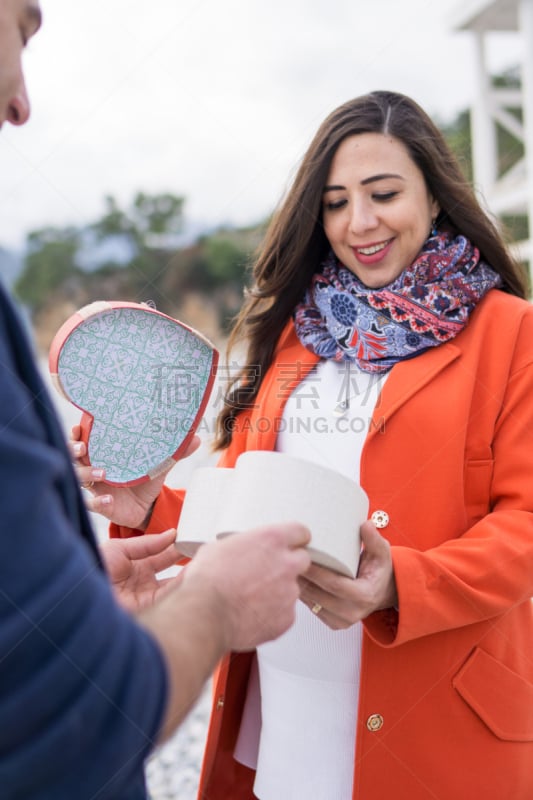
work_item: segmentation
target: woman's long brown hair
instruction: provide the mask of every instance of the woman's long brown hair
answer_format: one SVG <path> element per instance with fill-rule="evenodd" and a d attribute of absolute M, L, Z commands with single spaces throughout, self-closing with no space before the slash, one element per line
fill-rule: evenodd
<path fill-rule="evenodd" d="M 480 251 L 481 256 L 502 278 L 504 291 L 525 298 L 527 293 L 525 275 L 519 264 L 512 258 L 495 224 L 483 210 L 440 131 L 417 103 L 403 95 L 387 91 L 376 91 L 347 102 L 331 113 L 321 125 L 303 159 L 292 186 L 270 223 L 253 269 L 253 284 L 237 317 L 229 342 L 229 351 L 242 340 L 248 343 L 246 360 L 229 387 L 223 408 L 218 416 L 215 449 L 222 449 L 230 443 L 234 419 L 240 411 L 252 405 L 267 370 L 271 364 L 279 337 L 329 248 L 322 224 L 322 196 L 333 157 L 340 144 L 347 136 L 370 132 L 390 135 L 403 142 L 424 177 L 429 191 L 441 209 L 437 221 L 437 228 L 466 236 Z"/>

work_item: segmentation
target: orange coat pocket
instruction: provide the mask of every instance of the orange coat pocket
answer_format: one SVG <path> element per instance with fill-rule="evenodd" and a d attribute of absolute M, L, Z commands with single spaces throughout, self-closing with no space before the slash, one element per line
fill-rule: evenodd
<path fill-rule="evenodd" d="M 498 738 L 505 741 L 526 742 L 533 742 L 533 684 L 503 664 L 491 655 L 477 647 L 453 680 L 453 686 L 462 698 L 492 732 Z"/>

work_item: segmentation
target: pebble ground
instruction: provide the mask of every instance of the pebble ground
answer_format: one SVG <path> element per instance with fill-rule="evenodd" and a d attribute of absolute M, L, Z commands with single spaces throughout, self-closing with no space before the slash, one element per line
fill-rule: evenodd
<path fill-rule="evenodd" d="M 196 800 L 200 769 L 204 748 L 210 704 L 210 686 L 207 686 L 196 705 L 173 737 L 152 755 L 146 766 L 146 775 L 150 800 Z"/>

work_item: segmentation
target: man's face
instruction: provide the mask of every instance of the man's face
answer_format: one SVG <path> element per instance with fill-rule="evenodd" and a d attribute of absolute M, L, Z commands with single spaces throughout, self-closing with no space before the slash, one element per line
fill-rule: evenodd
<path fill-rule="evenodd" d="M 39 28 L 41 23 L 41 13 L 38 0 L 0 0 L 0 128 L 5 121 L 18 125 L 24 124 L 29 119 L 30 109 L 22 68 L 21 58 L 24 47 Z"/>

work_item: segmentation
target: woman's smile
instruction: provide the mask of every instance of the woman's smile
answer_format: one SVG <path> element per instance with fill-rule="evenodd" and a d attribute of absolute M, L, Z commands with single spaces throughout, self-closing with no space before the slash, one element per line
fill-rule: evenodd
<path fill-rule="evenodd" d="M 352 249 L 356 258 L 363 264 L 372 264 L 380 262 L 390 251 L 391 248 L 394 241 L 394 237 L 383 241 L 363 246 L 353 246 Z"/>

